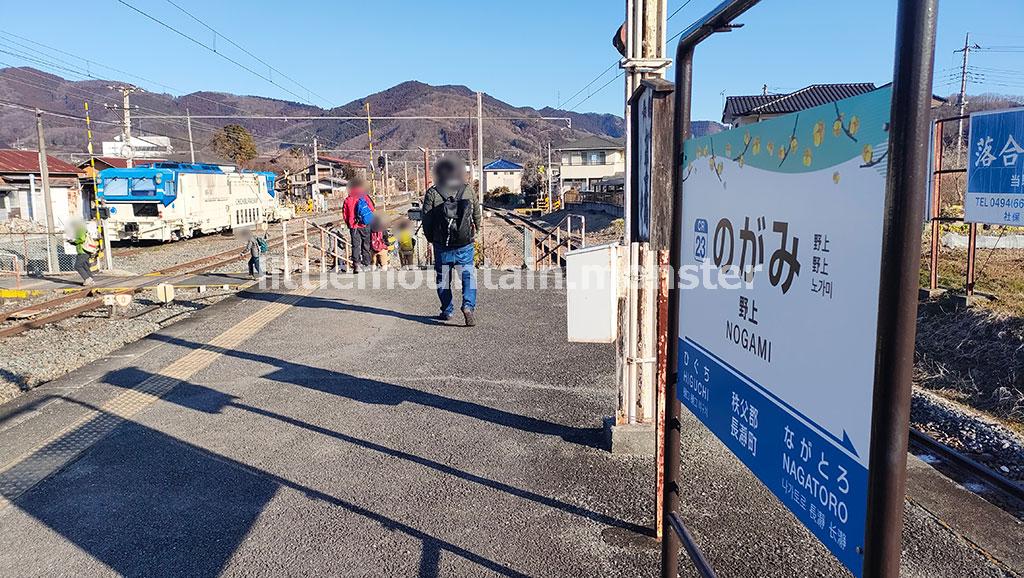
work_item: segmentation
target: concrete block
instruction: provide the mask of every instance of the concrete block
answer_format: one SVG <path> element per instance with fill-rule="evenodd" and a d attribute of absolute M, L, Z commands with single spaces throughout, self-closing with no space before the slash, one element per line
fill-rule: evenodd
<path fill-rule="evenodd" d="M 654 456 L 656 448 L 656 439 L 655 428 L 653 424 L 635 424 L 615 425 L 613 417 L 604 417 L 604 438 L 605 446 L 612 454 L 643 455 Z"/>

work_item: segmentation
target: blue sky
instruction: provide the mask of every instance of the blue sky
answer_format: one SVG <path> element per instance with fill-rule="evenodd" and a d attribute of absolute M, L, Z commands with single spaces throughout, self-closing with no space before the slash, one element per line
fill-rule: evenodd
<path fill-rule="evenodd" d="M 569 102 L 565 102 L 618 58 L 609 41 L 625 12 L 622 0 L 519 0 L 513 3 L 445 0 L 309 1 L 250 0 L 246 1 L 173 0 L 301 85 L 302 89 L 217 37 L 216 49 L 318 105 L 337 105 L 412 78 L 433 84 L 465 84 L 516 105 L 542 106 L 563 104 L 580 111 L 622 113 L 623 88 L 614 68 Z M 721 116 L 723 94 L 757 94 L 766 83 L 773 92 L 787 92 L 817 82 L 886 82 L 891 81 L 895 0 L 766 0 L 743 17 L 744 29 L 714 37 L 699 48 L 696 58 L 694 118 L 717 119 Z M 176 88 L 172 90 L 139 82 L 144 88 L 178 94 L 199 90 L 217 90 L 298 100 L 295 96 L 158 25 L 115 0 L 94 0 L 81 18 L 45 18 L 45 26 L 27 27 L 45 3 L 0 0 L 0 31 L 17 34 L 91 60 L 92 65 L 66 55 L 53 55 L 99 77 L 120 77 L 98 65 L 112 66 Z M 949 75 L 959 69 L 959 55 L 955 54 L 968 30 L 981 46 L 1024 46 L 1024 3 L 1017 0 L 943 0 L 940 4 L 939 42 L 936 53 L 936 92 L 945 95 L 957 90 Z M 1024 93 L 1024 49 L 1019 52 L 982 51 L 972 54 L 972 64 L 979 67 L 969 92 Z M 125 0 L 210 46 L 215 35 L 164 0 Z M 720 0 L 690 0 L 669 23 L 670 35 L 680 31 Z M 47 0 L 44 11 L 67 16 L 82 12 L 81 2 Z M 0 52 L 0 64 L 33 64 L 23 58 Z M 10 37 L 1 36 L 0 51 L 11 50 Z M 688 0 L 669 0 L 670 13 Z M 75 77 L 65 71 L 51 70 L 64 76 Z"/>

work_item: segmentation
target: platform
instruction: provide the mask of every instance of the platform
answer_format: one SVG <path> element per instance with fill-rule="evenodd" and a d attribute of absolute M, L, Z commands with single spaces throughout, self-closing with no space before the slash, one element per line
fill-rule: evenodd
<path fill-rule="evenodd" d="M 246 290 L 183 321 L 0 407 L 0 575 L 120 575 L 202 576 L 229 575 L 401 576 L 657 576 L 658 551 L 643 534 L 653 519 L 653 459 L 612 455 L 601 447 L 601 417 L 616 407 L 612 346 L 565 343 L 565 295 L 560 289 L 481 290 L 477 328 L 434 322 L 435 296 L 430 288 L 322 288 L 295 292 Z M 686 419 L 683 442 L 684 515 L 722 577 L 846 576 L 835 561 L 696 420 Z M 919 505 L 907 505 L 904 577 L 1006 576 L 1005 569 Z M 684 560 L 683 576 L 695 575 Z"/>

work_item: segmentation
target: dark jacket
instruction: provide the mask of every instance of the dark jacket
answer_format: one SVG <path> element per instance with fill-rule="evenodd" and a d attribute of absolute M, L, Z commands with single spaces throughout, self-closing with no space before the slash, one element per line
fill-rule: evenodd
<path fill-rule="evenodd" d="M 427 190 L 424 196 L 422 204 L 423 230 L 427 240 L 433 243 L 439 241 L 431 238 L 431 234 L 434 230 L 433 221 L 437 217 L 438 209 L 444 205 L 444 196 L 438 189 L 436 184 Z M 474 233 L 480 230 L 482 219 L 482 206 L 478 197 L 472 186 L 465 184 L 466 188 L 461 199 L 471 202 L 472 211 L 472 222 L 474 229 Z M 458 189 L 450 186 L 451 195 L 458 194 Z"/>

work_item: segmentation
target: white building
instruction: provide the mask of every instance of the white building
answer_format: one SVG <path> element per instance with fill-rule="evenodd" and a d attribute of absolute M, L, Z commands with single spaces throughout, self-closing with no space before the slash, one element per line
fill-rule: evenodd
<path fill-rule="evenodd" d="M 47 212 L 38 154 L 34 151 L 0 149 L 0 221 L 15 218 L 29 220 L 38 223 L 46 223 Z M 89 206 L 89 199 L 83 197 L 78 167 L 51 156 L 47 156 L 51 202 L 50 210 L 55 225 L 59 230 L 73 220 L 81 220 Z"/>
<path fill-rule="evenodd" d="M 573 189 L 580 191 L 591 191 L 602 180 L 614 177 L 625 172 L 625 148 L 622 142 L 598 136 L 591 136 L 565 145 L 557 150 L 560 156 L 559 190 L 563 192 Z"/>
<path fill-rule="evenodd" d="M 132 136 L 130 148 L 122 141 L 120 136 L 116 136 L 113 141 L 106 141 L 102 142 L 102 156 L 125 158 L 132 157 L 138 159 L 165 159 L 174 152 L 169 137 L 164 136 L 144 135 L 144 136 Z"/>
<path fill-rule="evenodd" d="M 505 159 L 499 158 L 484 166 L 483 171 L 484 175 L 483 188 L 485 192 L 490 192 L 502 187 L 507 187 L 510 192 L 514 194 L 521 194 L 522 190 L 522 180 L 523 166 Z"/>

